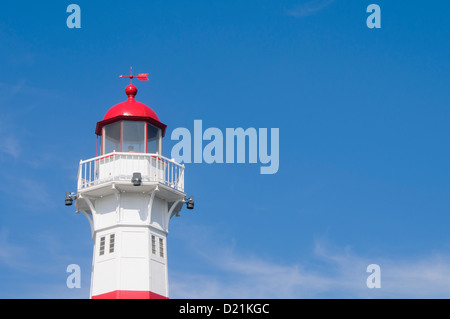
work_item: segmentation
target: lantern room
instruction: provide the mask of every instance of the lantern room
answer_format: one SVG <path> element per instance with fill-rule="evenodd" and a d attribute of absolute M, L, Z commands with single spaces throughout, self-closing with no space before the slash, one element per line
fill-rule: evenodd
<path fill-rule="evenodd" d="M 128 97 L 127 101 L 118 104 L 110 108 L 102 120 L 97 123 L 96 131 L 97 139 L 97 155 L 107 154 L 113 152 L 152 153 L 162 154 L 162 138 L 165 135 L 166 125 L 161 123 L 156 113 L 148 106 L 135 100 L 137 89 L 132 83 L 126 87 L 125 92 Z"/>

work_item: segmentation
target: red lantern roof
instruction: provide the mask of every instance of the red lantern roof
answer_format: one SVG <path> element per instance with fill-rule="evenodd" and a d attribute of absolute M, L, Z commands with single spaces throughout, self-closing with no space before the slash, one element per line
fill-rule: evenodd
<path fill-rule="evenodd" d="M 165 124 L 161 123 L 157 115 L 151 108 L 144 104 L 135 100 L 135 96 L 137 93 L 137 89 L 132 83 L 126 87 L 125 92 L 128 96 L 128 100 L 120 103 L 110 108 L 105 115 L 103 120 L 98 122 L 96 128 L 95 133 L 98 135 L 102 135 L 102 130 L 103 126 L 119 121 L 123 120 L 132 121 L 145 121 L 161 129 L 163 137 L 164 136 L 166 127 L 168 127 Z"/>

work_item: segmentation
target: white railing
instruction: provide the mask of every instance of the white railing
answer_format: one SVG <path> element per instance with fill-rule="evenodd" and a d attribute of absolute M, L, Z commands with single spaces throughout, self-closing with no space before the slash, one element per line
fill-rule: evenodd
<path fill-rule="evenodd" d="M 159 154 L 135 153 L 117 152 L 114 152 L 86 160 L 80 162 L 78 174 L 78 190 L 80 190 L 111 181 L 131 181 L 133 173 L 137 172 L 141 173 L 143 182 L 158 182 L 184 192 L 184 166 Z"/>

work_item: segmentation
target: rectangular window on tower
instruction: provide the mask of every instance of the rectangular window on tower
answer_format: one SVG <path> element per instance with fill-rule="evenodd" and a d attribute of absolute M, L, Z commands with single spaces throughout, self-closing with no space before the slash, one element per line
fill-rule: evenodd
<path fill-rule="evenodd" d="M 105 237 L 101 237 L 100 240 L 99 254 L 100 256 L 104 255 L 105 251 Z"/>
<path fill-rule="evenodd" d="M 115 244 L 115 234 L 110 234 L 109 249 L 109 253 L 113 253 L 114 252 Z"/>
<path fill-rule="evenodd" d="M 156 239 L 154 235 L 152 235 L 152 254 L 156 254 Z"/>
<path fill-rule="evenodd" d="M 164 251 L 163 238 L 159 238 L 159 249 L 160 257 L 164 258 Z"/>

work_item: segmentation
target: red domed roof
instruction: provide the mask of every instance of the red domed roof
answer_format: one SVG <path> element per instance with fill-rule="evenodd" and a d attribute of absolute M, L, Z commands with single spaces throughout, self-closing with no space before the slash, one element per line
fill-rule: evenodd
<path fill-rule="evenodd" d="M 108 124 L 118 121 L 122 120 L 139 121 L 145 121 L 150 123 L 162 129 L 162 135 L 164 136 L 166 125 L 161 123 L 157 115 L 151 108 L 144 104 L 135 100 L 135 96 L 137 93 L 137 88 L 131 84 L 124 90 L 128 96 L 128 100 L 117 104 L 109 109 L 105 115 L 102 121 L 98 122 L 95 133 L 98 135 L 102 135 L 102 127 Z"/>
<path fill-rule="evenodd" d="M 109 109 L 105 116 L 103 120 L 111 119 L 117 116 L 131 116 L 150 117 L 158 121 L 160 121 L 156 113 L 150 108 L 144 104 L 133 100 L 127 100 L 129 101 L 122 102 L 116 105 Z"/>

